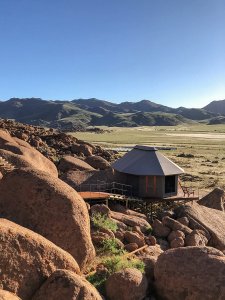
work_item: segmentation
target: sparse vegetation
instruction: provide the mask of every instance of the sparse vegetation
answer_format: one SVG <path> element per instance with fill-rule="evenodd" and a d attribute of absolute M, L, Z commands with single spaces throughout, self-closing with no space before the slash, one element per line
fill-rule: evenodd
<path fill-rule="evenodd" d="M 112 257 L 108 257 L 102 260 L 102 264 L 106 267 L 107 271 L 108 272 L 97 273 L 91 274 L 85 278 L 97 288 L 100 292 L 104 294 L 105 283 L 108 277 L 112 274 L 126 268 L 135 268 L 139 270 L 143 273 L 145 267 L 144 263 L 140 260 L 136 258 L 128 258 L 124 256 L 118 255 L 113 255 Z"/>
<path fill-rule="evenodd" d="M 194 158 L 194 155 L 189 153 L 184 154 L 186 153 L 184 153 L 180 153 L 182 154 L 178 154 L 177 157 L 191 158 Z"/>
<path fill-rule="evenodd" d="M 135 128 L 124 128 L 112 127 L 110 128 L 111 132 L 97 135 L 89 133 L 76 133 L 76 136 L 81 139 L 98 144 L 121 151 L 123 147 L 134 146 L 132 145 L 139 144 L 154 145 L 162 147 L 170 147 L 175 148 L 171 151 L 167 150 L 163 151 L 164 154 L 184 169 L 188 173 L 192 176 L 185 176 L 182 180 L 185 185 L 194 187 L 197 193 L 199 191 L 202 196 L 211 190 L 217 184 L 218 187 L 225 189 L 225 181 L 224 174 L 220 171 L 225 169 L 225 125 L 216 125 L 196 124 L 194 125 L 164 126 L 137 127 Z M 211 171 L 218 175 L 212 175 Z M 123 155 L 124 151 L 119 153 Z M 184 156 L 178 156 L 182 153 Z M 100 127 L 106 129 L 107 127 Z"/>
<path fill-rule="evenodd" d="M 113 256 L 108 258 L 104 261 L 103 262 L 105 266 L 108 270 L 110 274 L 112 274 L 126 268 L 136 268 L 142 272 L 143 274 L 144 270 L 144 263 L 140 260 L 136 258 L 128 258 L 124 256 Z"/>
<path fill-rule="evenodd" d="M 145 232 L 146 235 L 148 235 L 152 234 L 153 230 L 153 228 L 152 227 L 148 227 Z"/>
<path fill-rule="evenodd" d="M 86 277 L 86 278 L 100 293 L 104 294 L 105 287 L 105 283 L 107 278 L 106 274 L 102 273 L 95 273 L 93 274 L 92 274 Z"/>
<path fill-rule="evenodd" d="M 108 229 L 114 232 L 116 232 L 117 228 L 117 224 L 112 220 L 110 219 L 105 215 L 99 213 L 95 213 L 91 218 L 91 220 L 93 224 L 97 229 L 100 228 Z"/>
<path fill-rule="evenodd" d="M 128 268 L 136 268 L 142 272 L 144 272 L 144 263 L 137 258 L 127 256 L 128 252 L 124 250 L 115 238 L 106 239 L 101 242 L 101 246 L 99 245 L 96 249 L 97 254 L 96 258 L 93 262 L 88 271 L 90 274 L 85 278 L 98 289 L 100 293 L 104 294 L 105 284 L 108 277 L 112 274 L 123 269 Z M 102 225 L 106 229 L 114 229 L 109 218 L 98 213 L 93 215 L 92 220 L 96 227 L 103 228 Z M 103 267 L 103 271 L 92 271 L 98 269 L 98 265 Z"/>
<path fill-rule="evenodd" d="M 102 246 L 99 250 L 100 253 L 117 255 L 123 255 L 125 252 L 118 244 L 116 240 L 116 239 L 111 238 L 113 239 L 106 239 L 102 242 Z"/>

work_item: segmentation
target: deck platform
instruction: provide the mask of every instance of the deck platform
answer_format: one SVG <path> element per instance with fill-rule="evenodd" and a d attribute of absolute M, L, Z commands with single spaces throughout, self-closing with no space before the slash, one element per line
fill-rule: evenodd
<path fill-rule="evenodd" d="M 85 191 L 83 192 L 79 192 L 79 195 L 86 201 L 91 203 L 92 202 L 100 202 L 98 201 L 105 202 L 107 206 L 109 201 L 109 200 L 116 201 L 120 201 L 125 202 L 126 207 L 128 207 L 128 198 L 124 195 L 116 194 L 112 193 L 100 192 L 95 192 Z"/>
<path fill-rule="evenodd" d="M 199 196 L 185 196 L 187 197 L 180 195 L 162 198 L 144 198 L 128 197 L 124 195 L 117 194 L 104 192 L 95 192 L 85 191 L 83 192 L 79 192 L 79 195 L 85 200 L 119 200 L 129 202 L 140 202 L 140 201 L 149 203 L 151 202 L 153 203 L 169 201 L 173 202 L 174 201 L 195 201 L 199 200 Z"/>
<path fill-rule="evenodd" d="M 93 200 L 91 199 L 96 200 L 94 199 L 99 200 L 105 200 L 109 198 L 110 197 L 110 193 L 102 192 L 95 192 L 85 191 L 83 192 L 79 192 L 79 195 L 85 200 Z"/>

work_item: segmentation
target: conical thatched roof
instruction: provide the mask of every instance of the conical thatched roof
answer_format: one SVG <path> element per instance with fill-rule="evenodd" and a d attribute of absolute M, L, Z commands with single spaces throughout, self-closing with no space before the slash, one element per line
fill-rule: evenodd
<path fill-rule="evenodd" d="M 121 158 L 112 164 L 112 168 L 120 172 L 134 175 L 138 175 L 147 176 L 145 175 L 154 176 L 162 176 L 175 175 L 184 173 L 184 170 L 167 158 L 156 149 L 158 148 L 145 146 L 136 145 L 132 150 L 127 153 Z"/>

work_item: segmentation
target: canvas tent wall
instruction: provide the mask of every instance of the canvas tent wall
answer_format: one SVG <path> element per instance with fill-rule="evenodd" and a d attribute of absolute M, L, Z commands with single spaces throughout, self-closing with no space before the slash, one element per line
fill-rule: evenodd
<path fill-rule="evenodd" d="M 181 168 L 166 157 L 161 153 L 160 153 L 156 147 L 152 147 L 136 145 L 132 150 L 127 153 L 121 158 L 112 164 L 113 169 L 120 175 L 120 178 L 123 178 L 123 182 L 127 184 L 131 184 L 135 195 L 140 197 L 149 198 L 153 197 L 162 198 L 166 197 L 170 195 L 172 196 L 177 195 L 178 185 L 178 175 L 184 173 L 183 169 Z"/>

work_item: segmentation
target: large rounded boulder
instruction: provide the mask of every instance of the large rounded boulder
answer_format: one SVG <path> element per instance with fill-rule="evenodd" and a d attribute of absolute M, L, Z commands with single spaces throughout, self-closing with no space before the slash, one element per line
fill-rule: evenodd
<path fill-rule="evenodd" d="M 205 206 L 209 208 L 220 210 L 224 212 L 224 206 L 225 194 L 224 190 L 223 190 L 219 188 L 215 188 L 215 189 L 205 196 L 198 201 L 198 204 Z"/>
<path fill-rule="evenodd" d="M 67 269 L 76 273 L 80 272 L 78 265 L 72 256 L 43 237 L 30 230 L 4 219 L 0 219 L 0 264 L 1 268 L 0 277 L 0 286 L 6 290 L 15 293 L 24 300 L 30 300 L 32 296 L 47 278 L 57 269 Z"/>
<path fill-rule="evenodd" d="M 89 164 L 82 160 L 72 156 L 67 155 L 60 159 L 58 166 L 58 169 L 62 172 L 66 172 L 72 170 L 87 171 L 91 171 L 95 169 L 89 165 Z"/>
<path fill-rule="evenodd" d="M 90 156 L 86 157 L 85 162 L 92 166 L 93 168 L 102 170 L 106 169 L 110 167 L 110 163 L 107 160 L 100 156 L 98 156 L 92 155 L 94 156 Z"/>
<path fill-rule="evenodd" d="M 57 270 L 47 279 L 41 287 L 35 294 L 32 298 L 32 300 L 52 300 L 56 299 L 65 300 L 102 300 L 102 299 L 95 287 L 91 285 L 88 281 L 74 273 L 70 271 L 66 270 Z"/>
<path fill-rule="evenodd" d="M 15 170 L 5 175 L 0 182 L 0 215 L 3 217 L 32 230 L 40 234 L 71 254 L 82 268 L 93 259 L 95 253 L 90 234 L 90 221 L 86 204 L 77 192 L 59 179 L 54 177 L 50 177 L 47 173 L 36 170 L 26 169 Z"/>
<path fill-rule="evenodd" d="M 26 142 L 17 138 L 10 137 L 10 134 L 3 130 L 0 130 L 0 155 L 9 162 L 19 168 L 24 167 L 30 167 L 38 170 L 47 172 L 50 175 L 54 177 L 58 177 L 57 169 L 55 165 L 38 151 L 32 147 Z"/>
<path fill-rule="evenodd" d="M 147 290 L 148 286 L 148 283 L 146 278 L 139 270 L 131 268 L 127 268 L 125 269 L 120 271 L 113 274 L 107 279 L 106 284 L 106 293 L 108 298 L 106 299 L 115 300 L 143 300 L 146 295 Z"/>
<path fill-rule="evenodd" d="M 22 299 L 18 297 L 14 294 L 10 292 L 4 290 L 0 290 L 0 300 L 20 300 Z"/>
<path fill-rule="evenodd" d="M 60 177 L 61 179 L 75 189 L 79 189 L 83 186 L 82 185 L 86 186 L 92 184 L 97 185 L 95 184 L 99 181 L 106 182 L 112 182 L 114 181 L 114 177 L 113 170 L 109 168 L 105 170 L 81 171 L 76 171 L 72 170 L 65 173 Z M 99 188 L 101 188 L 105 189 L 104 182 L 102 187 L 100 184 Z"/>
<path fill-rule="evenodd" d="M 159 256 L 154 269 L 155 281 L 157 292 L 160 299 L 175 300 L 182 300 L 189 299 L 194 300 L 205 299 L 210 300 L 221 299 L 219 300 L 225 299 L 225 282 L 224 278 L 225 270 L 225 255 L 219 250 L 209 247 L 186 247 L 182 248 L 172 249 L 165 252 Z"/>

